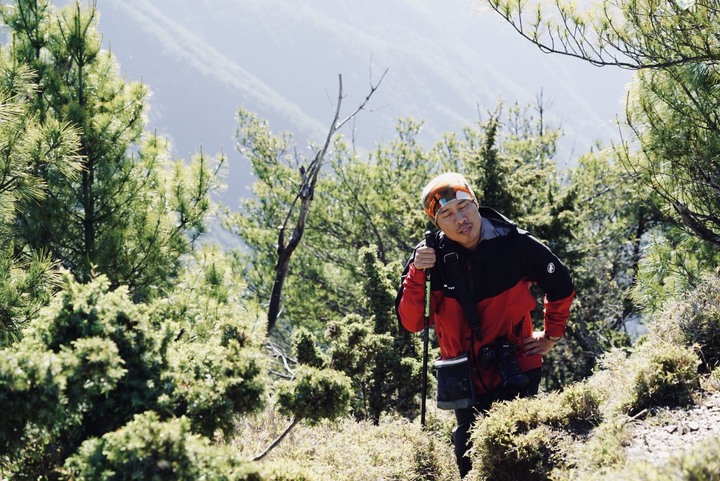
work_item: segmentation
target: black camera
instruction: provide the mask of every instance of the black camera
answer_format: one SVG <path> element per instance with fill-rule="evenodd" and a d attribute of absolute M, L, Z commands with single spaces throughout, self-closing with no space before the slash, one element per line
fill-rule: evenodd
<path fill-rule="evenodd" d="M 517 346 L 511 343 L 507 337 L 501 336 L 492 343 L 481 348 L 478 362 L 481 368 L 486 369 L 496 365 L 502 379 L 503 395 L 510 397 L 514 397 L 519 394 L 525 388 L 529 382 L 529 378 L 520 369 L 515 358 L 514 354 L 517 350 Z"/>

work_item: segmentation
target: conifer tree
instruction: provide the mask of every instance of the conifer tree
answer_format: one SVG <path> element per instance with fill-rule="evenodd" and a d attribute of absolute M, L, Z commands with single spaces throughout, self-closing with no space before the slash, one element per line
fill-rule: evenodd
<path fill-rule="evenodd" d="M 13 59 L 6 50 L 0 50 L 0 347 L 8 345 L 19 338 L 23 327 L 47 301 L 58 280 L 52 269 L 53 261 L 45 250 L 32 251 L 26 248 L 23 239 L 18 236 L 16 219 L 18 215 L 27 215 L 46 199 L 46 183 L 40 171 L 49 172 L 72 181 L 79 179 L 80 167 L 76 154 L 79 144 L 77 131 L 68 124 L 54 119 L 41 120 L 34 114 L 30 101 L 37 92 L 37 85 L 33 83 L 34 75 L 28 66 Z"/>
<path fill-rule="evenodd" d="M 98 13 L 94 6 L 83 10 L 79 2 L 58 11 L 46 0 L 19 0 L 0 9 L 0 19 L 11 29 L 7 52 L 13 63 L 27 66 L 37 87 L 30 97 L 31 113 L 42 123 L 69 125 L 78 132 L 81 169 L 78 179 L 70 178 L 43 162 L 37 162 L 34 173 L 46 184 L 46 195 L 38 204 L 22 209 L 17 223 L 20 235 L 31 250 L 47 250 L 53 259 L 73 272 L 79 280 L 88 281 L 94 273 L 106 274 L 114 285 L 128 285 L 137 299 L 145 298 L 171 282 L 178 269 L 180 256 L 189 250 L 193 241 L 204 231 L 203 219 L 209 208 L 208 193 L 214 186 L 213 162 L 201 154 L 189 164 L 169 160 L 169 144 L 155 135 L 144 135 L 147 87 L 138 82 L 128 82 L 120 77 L 114 56 L 102 49 L 97 26 Z"/>
<path fill-rule="evenodd" d="M 523 36 L 547 52 L 570 56 L 601 66 L 614 66 L 638 70 L 628 97 L 625 139 L 618 151 L 637 182 L 646 190 L 649 200 L 658 201 L 656 208 L 674 223 L 718 249 L 720 244 L 720 188 L 717 184 L 719 123 L 717 118 L 720 80 L 720 10 L 714 0 L 635 0 L 624 2 L 604 0 L 593 9 L 569 0 L 539 0 L 531 2 L 517 2 L 513 0 L 487 0 L 490 6 L 504 18 Z"/>

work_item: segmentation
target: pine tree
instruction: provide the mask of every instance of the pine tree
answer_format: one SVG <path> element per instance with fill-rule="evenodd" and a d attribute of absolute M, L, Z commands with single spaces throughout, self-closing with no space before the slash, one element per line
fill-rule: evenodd
<path fill-rule="evenodd" d="M 720 30 L 720 10 L 714 0 L 635 0 L 623 2 L 604 0 L 593 9 L 569 0 L 540 0 L 528 3 L 511 0 L 488 0 L 489 5 L 511 24 L 520 34 L 547 52 L 575 57 L 599 66 L 613 66 L 638 70 L 629 92 L 625 123 L 625 139 L 617 150 L 630 171 L 638 175 L 633 178 L 644 190 L 656 209 L 677 225 L 718 249 L 720 245 L 720 189 L 717 182 L 720 129 L 718 119 L 720 72 L 720 45 L 717 41 Z"/>
<path fill-rule="evenodd" d="M 12 33 L 7 49 L 11 62 L 31 68 L 37 89 L 30 97 L 31 113 L 45 124 L 70 125 L 79 135 L 80 178 L 68 177 L 62 169 L 55 168 L 40 159 L 32 172 L 46 184 L 46 195 L 38 205 L 26 205 L 18 219 L 18 230 L 30 250 L 44 250 L 84 282 L 97 273 L 106 274 L 114 286 L 127 285 L 138 300 L 172 283 L 178 271 L 180 257 L 191 249 L 193 241 L 204 231 L 204 217 L 210 207 L 208 193 L 214 186 L 213 162 L 201 154 L 189 164 L 169 159 L 170 145 L 158 136 L 144 134 L 147 87 L 138 82 L 129 82 L 119 77 L 117 64 L 110 52 L 102 50 L 97 25 L 98 12 L 94 7 L 84 10 L 79 3 L 56 11 L 47 0 L 19 0 L 10 6 L 2 6 L 0 16 Z"/>
<path fill-rule="evenodd" d="M 34 75 L 28 66 L 14 60 L 7 50 L 0 50 L 0 348 L 20 339 L 22 329 L 27 323 L 48 300 L 50 295 L 55 289 L 58 278 L 53 269 L 54 263 L 46 250 L 31 251 L 25 248 L 25 243 L 18 233 L 16 217 L 31 214 L 38 204 L 47 200 L 46 183 L 41 172 L 51 172 L 55 175 L 65 177 L 71 181 L 79 179 L 80 167 L 76 154 L 80 144 L 77 131 L 68 124 L 51 118 L 41 121 L 32 109 L 31 100 L 37 94 L 37 85 L 33 83 Z"/>

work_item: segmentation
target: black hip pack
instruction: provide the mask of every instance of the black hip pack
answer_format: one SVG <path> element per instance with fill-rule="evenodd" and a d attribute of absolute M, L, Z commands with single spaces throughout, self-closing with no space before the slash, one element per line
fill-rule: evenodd
<path fill-rule="evenodd" d="M 457 409 L 467 408 L 474 405 L 476 398 L 474 385 L 472 379 L 472 370 L 470 360 L 467 353 L 460 356 L 449 359 L 440 359 L 435 361 L 434 365 L 437 381 L 437 407 L 440 409 L 452 410 Z"/>

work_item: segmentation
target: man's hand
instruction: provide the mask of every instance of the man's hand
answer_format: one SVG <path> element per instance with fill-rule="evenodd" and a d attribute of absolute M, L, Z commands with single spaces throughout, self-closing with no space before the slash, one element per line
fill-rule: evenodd
<path fill-rule="evenodd" d="M 547 338 L 544 331 L 534 331 L 532 336 L 524 339 L 525 355 L 533 355 L 537 354 L 544 355 L 550 351 L 556 342 Z"/>
<path fill-rule="evenodd" d="M 421 247 L 416 250 L 415 257 L 413 263 L 416 269 L 422 270 L 431 269 L 435 264 L 436 260 L 435 249 L 428 247 Z"/>

